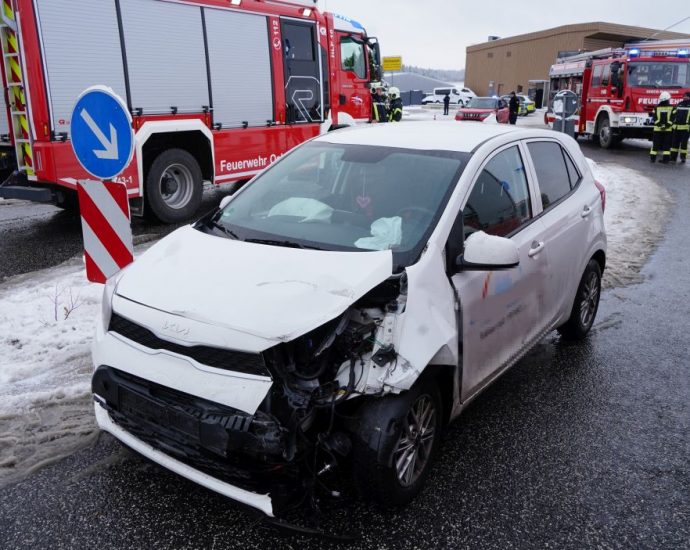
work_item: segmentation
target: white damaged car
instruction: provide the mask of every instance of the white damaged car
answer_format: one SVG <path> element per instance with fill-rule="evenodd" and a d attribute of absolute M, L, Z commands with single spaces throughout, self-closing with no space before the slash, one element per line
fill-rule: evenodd
<path fill-rule="evenodd" d="M 547 333 L 557 328 L 564 338 L 584 339 L 595 320 L 606 259 L 604 220 L 605 192 L 593 177 L 575 141 L 558 133 L 494 125 L 416 123 L 404 125 L 379 125 L 330 133 L 296 148 L 204 218 L 167 236 L 107 283 L 93 351 L 95 412 L 100 427 L 143 455 L 189 479 L 272 516 L 302 501 L 306 492 L 335 482 L 348 471 L 362 495 L 387 506 L 407 504 L 425 483 L 444 425 L 458 416 L 466 405 Z"/>

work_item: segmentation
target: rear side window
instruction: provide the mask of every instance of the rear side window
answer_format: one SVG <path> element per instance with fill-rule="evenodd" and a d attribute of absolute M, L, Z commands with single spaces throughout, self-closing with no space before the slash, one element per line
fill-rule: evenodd
<path fill-rule="evenodd" d="M 475 183 L 463 212 L 466 235 L 473 230 L 481 230 L 491 235 L 504 236 L 510 234 L 531 218 L 531 205 L 523 161 L 516 145 L 497 154 L 481 172 Z"/>
<path fill-rule="evenodd" d="M 571 190 L 573 189 L 581 179 L 581 175 L 575 166 L 572 160 L 563 148 L 562 151 L 569 177 Z"/>
<path fill-rule="evenodd" d="M 537 176 L 544 211 L 571 192 L 571 177 L 564 158 L 564 153 L 560 145 L 554 142 L 532 142 L 527 145 L 532 158 Z"/>

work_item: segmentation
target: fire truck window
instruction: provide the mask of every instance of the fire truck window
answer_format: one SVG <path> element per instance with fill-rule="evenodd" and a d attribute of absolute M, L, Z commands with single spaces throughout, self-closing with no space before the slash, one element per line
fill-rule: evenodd
<path fill-rule="evenodd" d="M 499 153 L 490 161 L 482 171 L 476 181 L 463 212 L 466 236 L 473 231 L 481 230 L 489 234 L 500 236 L 506 236 L 512 233 L 531 217 L 531 206 L 523 162 L 518 148 L 514 146 Z"/>
<path fill-rule="evenodd" d="M 611 66 L 607 65 L 603 67 L 603 71 L 601 81 L 601 85 L 604 86 L 608 86 L 610 77 L 610 67 Z"/>
<path fill-rule="evenodd" d="M 591 87 L 597 87 L 601 85 L 603 67 L 602 65 L 598 65 L 593 68 Z"/>
<path fill-rule="evenodd" d="M 283 28 L 285 50 L 285 55 L 288 60 L 303 61 L 313 61 L 316 59 L 314 50 L 313 29 L 313 25 L 302 25 L 298 24 L 284 23 Z"/>
<path fill-rule="evenodd" d="M 544 211 L 571 192 L 571 182 L 560 145 L 554 142 L 534 142 L 527 144 L 531 155 L 537 176 Z"/>
<path fill-rule="evenodd" d="M 341 41 L 341 61 L 343 70 L 354 72 L 358 78 L 365 79 L 366 77 L 366 58 L 363 45 L 356 42 L 349 38 L 343 38 Z"/>

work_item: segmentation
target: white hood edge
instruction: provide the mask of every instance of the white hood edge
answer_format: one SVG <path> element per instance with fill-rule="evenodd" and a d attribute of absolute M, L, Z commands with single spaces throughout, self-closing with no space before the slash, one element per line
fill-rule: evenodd
<path fill-rule="evenodd" d="M 250 243 L 209 235 L 188 226 L 177 230 L 157 243 L 127 268 L 117 287 L 117 295 L 140 304 L 169 314 L 232 331 L 236 342 L 244 333 L 256 345 L 256 337 L 266 341 L 265 349 L 279 342 L 292 340 L 335 318 L 369 291 L 392 275 L 392 252 L 388 250 L 368 252 L 341 252 L 295 249 Z"/>

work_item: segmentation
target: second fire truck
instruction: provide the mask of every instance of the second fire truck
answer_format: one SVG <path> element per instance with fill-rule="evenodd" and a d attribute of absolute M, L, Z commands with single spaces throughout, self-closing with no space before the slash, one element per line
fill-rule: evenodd
<path fill-rule="evenodd" d="M 371 82 L 380 79 L 380 57 L 377 40 L 368 36 L 361 24 L 347 18 L 318 11 L 315 0 L 0 0 L 0 35 L 4 61 L 2 65 L 6 110 L 0 107 L 0 160 L 14 164 L 14 178 L 0 187 L 0 197 L 54 202 L 63 207 L 74 203 L 77 180 L 89 177 L 76 161 L 70 142 L 70 114 L 81 91 L 96 84 L 108 86 L 125 100 L 132 114 L 135 134 L 135 155 L 117 181 L 126 184 L 133 214 L 147 213 L 169 224 L 190 218 L 200 205 L 203 181 L 219 184 L 245 182 L 299 143 L 333 129 L 371 120 Z"/>
<path fill-rule="evenodd" d="M 550 69 L 551 98 L 560 90 L 571 90 L 578 95 L 580 102 L 579 111 L 575 117 L 575 134 L 590 136 L 605 149 L 611 148 L 627 138 L 638 138 L 651 139 L 653 130 L 651 115 L 662 91 L 668 91 L 672 97 L 671 104 L 678 104 L 685 92 L 690 90 L 690 60 L 688 56 L 690 45 L 685 41 L 661 41 L 627 45 L 623 48 L 598 50 L 558 59 Z M 549 112 L 546 116 L 549 123 L 554 121 L 553 113 Z"/>

